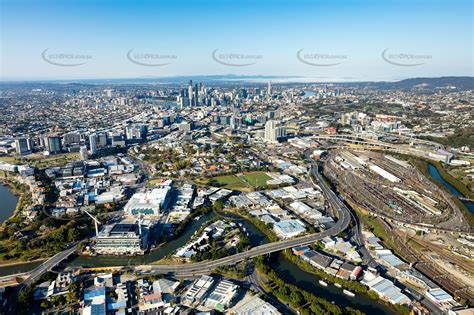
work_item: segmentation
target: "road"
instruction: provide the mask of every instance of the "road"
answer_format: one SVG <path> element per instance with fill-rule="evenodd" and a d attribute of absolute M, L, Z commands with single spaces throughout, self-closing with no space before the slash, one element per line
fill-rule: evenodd
<path fill-rule="evenodd" d="M 336 195 L 328 185 L 321 177 L 318 171 L 317 166 L 314 162 L 312 166 L 311 172 L 313 176 L 317 181 L 325 197 L 334 209 L 338 209 L 338 211 L 349 214 L 355 225 L 352 228 L 352 237 L 358 248 L 357 249 L 362 255 L 364 261 L 369 267 L 377 268 L 378 264 L 375 260 L 370 254 L 366 247 L 365 247 L 361 232 L 361 227 L 358 219 L 353 213 Z"/>
<path fill-rule="evenodd" d="M 295 311 L 286 304 L 277 299 L 270 294 L 262 287 L 261 287 L 260 283 L 264 281 L 265 280 L 261 279 L 256 270 L 253 270 L 252 274 L 251 274 L 245 278 L 250 282 L 250 283 L 253 288 L 253 289 L 262 294 L 268 299 L 272 302 L 273 305 L 277 306 L 280 310 L 285 312 L 285 314 L 297 314 Z"/>
<path fill-rule="evenodd" d="M 41 276 L 44 273 L 56 266 L 74 252 L 76 251 L 78 242 L 74 242 L 76 243 L 71 244 L 69 248 L 63 251 L 58 253 L 50 258 L 46 261 L 30 272 L 29 273 L 29 277 L 25 279 L 25 281 L 21 283 L 19 290 L 37 281 Z"/>

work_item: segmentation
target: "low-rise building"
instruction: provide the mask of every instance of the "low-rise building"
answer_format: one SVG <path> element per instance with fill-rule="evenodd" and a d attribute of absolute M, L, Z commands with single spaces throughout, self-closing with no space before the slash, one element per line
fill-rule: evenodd
<path fill-rule="evenodd" d="M 285 220 L 278 222 L 273 225 L 273 229 L 277 236 L 281 238 L 291 238 L 306 232 L 305 225 L 299 220 Z"/>

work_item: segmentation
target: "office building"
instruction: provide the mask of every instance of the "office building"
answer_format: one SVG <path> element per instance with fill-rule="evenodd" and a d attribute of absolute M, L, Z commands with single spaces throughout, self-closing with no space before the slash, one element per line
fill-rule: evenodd
<path fill-rule="evenodd" d="M 147 248 L 148 236 L 148 228 L 142 225 L 139 221 L 137 225 L 136 223 L 131 224 L 117 223 L 105 226 L 96 237 L 96 243 L 94 249 L 97 254 L 112 255 L 130 255 L 143 254 Z"/>
<path fill-rule="evenodd" d="M 19 155 L 23 155 L 30 154 L 32 151 L 32 146 L 31 139 L 23 137 L 19 138 L 18 137 L 15 141 L 16 153 Z"/>
<path fill-rule="evenodd" d="M 135 193 L 130 199 L 124 208 L 124 212 L 128 213 L 132 215 L 159 215 L 160 211 L 167 208 L 171 198 L 171 186 L 163 186 L 151 189 L 144 192 Z"/>
<path fill-rule="evenodd" d="M 60 153 L 62 150 L 61 141 L 61 137 L 57 135 L 49 135 L 44 138 L 44 145 L 45 149 L 49 154 L 53 154 Z"/>
<path fill-rule="evenodd" d="M 90 151 L 91 155 L 94 155 L 97 151 L 97 143 L 96 134 L 94 133 L 90 135 L 89 136 L 89 143 Z"/>

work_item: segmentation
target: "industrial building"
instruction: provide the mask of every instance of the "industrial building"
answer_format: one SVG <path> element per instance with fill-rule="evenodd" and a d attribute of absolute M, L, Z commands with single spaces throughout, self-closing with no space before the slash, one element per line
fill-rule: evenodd
<path fill-rule="evenodd" d="M 191 286 L 185 293 L 183 297 L 184 300 L 190 302 L 188 303 L 200 302 L 202 301 L 206 293 L 214 283 L 214 279 L 211 277 L 206 275 L 202 275 L 199 279 L 194 282 Z"/>
<path fill-rule="evenodd" d="M 273 229 L 279 238 L 290 238 L 301 234 L 305 232 L 306 232 L 305 225 L 299 220 L 284 220 L 279 222 L 278 222 L 273 225 Z"/>
<path fill-rule="evenodd" d="M 221 312 L 225 310 L 231 303 L 237 294 L 239 286 L 227 280 L 223 280 L 218 283 L 212 290 L 209 294 L 206 299 L 205 305 L 216 310 Z"/>

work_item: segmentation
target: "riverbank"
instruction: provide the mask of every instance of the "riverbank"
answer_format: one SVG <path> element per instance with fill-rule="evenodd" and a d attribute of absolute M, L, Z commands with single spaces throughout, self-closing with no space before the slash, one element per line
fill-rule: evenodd
<path fill-rule="evenodd" d="M 261 281 L 260 285 L 269 293 L 277 298 L 284 303 L 289 305 L 301 314 L 309 314 L 313 313 L 320 314 L 365 314 L 361 311 L 350 307 L 343 308 L 323 298 L 319 297 L 292 284 L 290 284 L 281 279 L 275 271 L 271 269 L 265 261 L 263 257 L 260 256 L 254 259 L 256 269 L 259 274 L 265 277 L 267 281 Z"/>
<path fill-rule="evenodd" d="M 452 186 L 460 193 L 465 197 L 470 199 L 474 199 L 474 193 L 469 190 L 464 184 L 455 178 L 450 174 L 447 171 L 440 162 L 428 161 L 424 161 L 428 164 L 430 164 L 434 166 L 437 170 L 441 177 Z M 426 168 L 427 170 L 427 165 Z"/>
<path fill-rule="evenodd" d="M 46 259 L 36 259 L 34 260 L 29 261 L 13 260 L 0 260 L 0 268 L 3 267 L 15 266 L 20 265 L 25 265 L 33 263 L 38 263 L 48 260 Z"/>
<path fill-rule="evenodd" d="M 342 287 L 358 294 L 359 300 L 362 304 L 364 308 L 369 307 L 369 308 L 373 307 L 371 303 L 380 303 L 390 312 L 395 312 L 398 314 L 409 314 L 409 310 L 407 307 L 400 305 L 396 305 L 380 300 L 377 294 L 369 294 L 374 292 L 369 291 L 367 287 L 359 282 L 341 279 L 330 275 L 310 265 L 292 253 L 291 250 L 287 249 L 280 252 L 278 258 L 288 264 L 292 265 L 301 272 L 308 274 L 315 278 L 314 281 L 324 280 L 331 284 L 340 284 Z M 251 216 L 244 212 L 234 208 L 234 211 L 226 211 L 219 215 L 225 216 L 227 214 L 232 215 L 236 215 L 242 218 L 247 222 L 255 226 L 258 231 L 268 237 L 272 238 L 273 242 L 278 240 L 277 236 L 274 233 L 269 227 L 255 217 Z M 325 296 L 338 297 L 334 294 L 334 290 L 330 290 L 324 297 L 316 296 L 319 299 L 321 299 L 327 302 L 332 301 Z M 289 301 L 282 299 L 278 295 L 264 287 L 268 292 L 276 297 L 285 304 L 291 303 Z M 342 310 L 360 312 L 351 307 L 347 307 L 345 308 L 341 308 Z M 318 293 L 322 289 L 326 291 L 329 289 L 320 286 L 317 287 Z M 342 289 L 334 287 L 335 290 L 341 292 Z M 298 283 L 296 283 L 295 287 L 299 287 Z M 314 282 L 310 285 L 314 286 Z M 310 291 L 313 292 L 314 288 Z M 278 271 L 276 274 L 278 277 Z"/>

